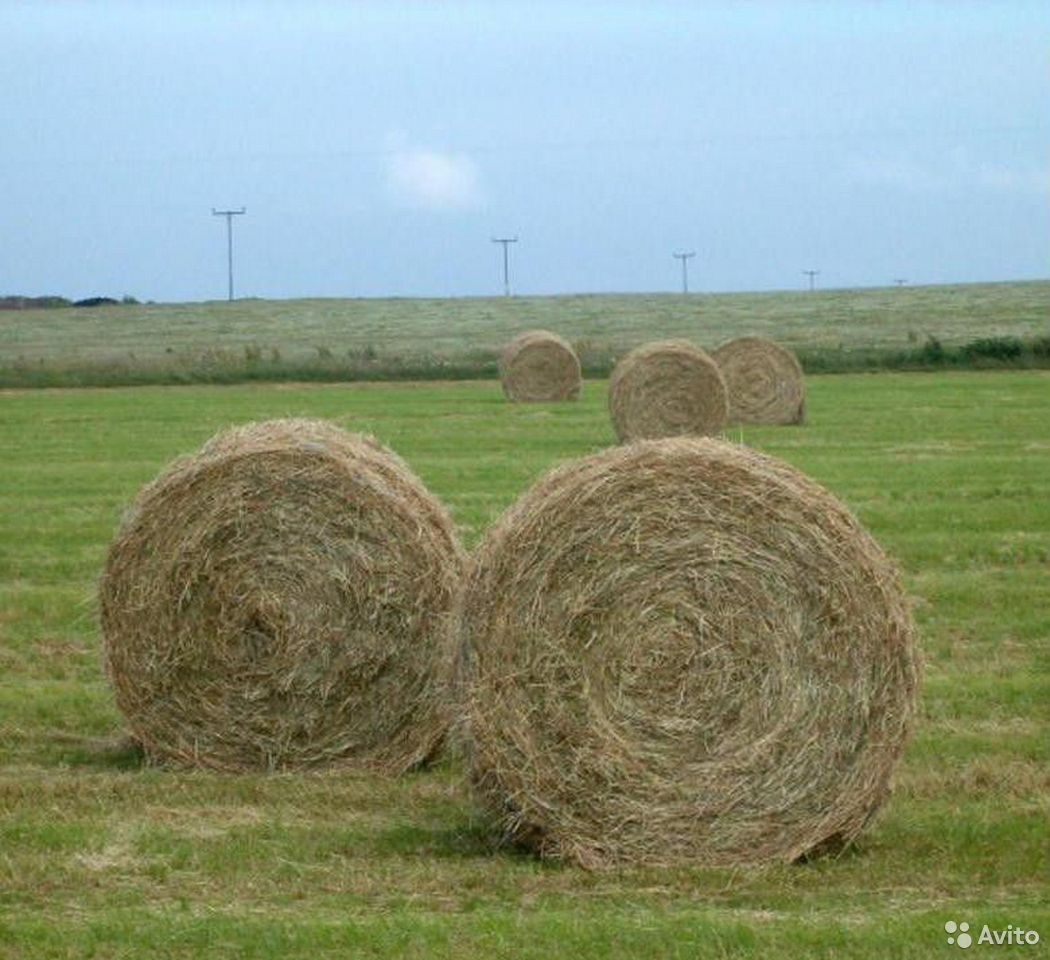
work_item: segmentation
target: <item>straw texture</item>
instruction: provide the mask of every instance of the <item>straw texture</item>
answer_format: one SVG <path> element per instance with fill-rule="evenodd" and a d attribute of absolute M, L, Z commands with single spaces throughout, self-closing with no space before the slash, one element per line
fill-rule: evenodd
<path fill-rule="evenodd" d="M 447 513 L 400 458 L 371 440 L 321 421 L 287 420 L 246 425 L 218 435 L 197 455 L 178 460 L 139 493 L 110 549 L 99 590 L 105 668 L 131 731 L 154 761 L 232 771 L 287 769 L 342 764 L 397 774 L 426 760 L 439 748 L 449 724 L 448 689 L 454 657 L 451 611 L 466 559 Z"/>
<path fill-rule="evenodd" d="M 803 371 L 794 353 L 770 340 L 758 337 L 742 337 L 722 345 L 711 355 L 721 371 L 727 386 L 729 401 L 729 422 L 736 424 L 802 424 L 805 419 L 805 395 Z"/>
<path fill-rule="evenodd" d="M 684 435 L 707 435 L 717 433 L 726 425 L 728 414 L 728 396 L 722 375 L 714 361 L 700 348 L 685 340 L 668 340 L 646 344 L 631 351 L 617 364 L 610 378 L 609 393 L 609 410 L 615 431 L 621 442 Z"/>
<path fill-rule="evenodd" d="M 581 387 L 581 370 L 579 361 L 571 345 L 561 337 L 548 331 L 536 330 L 517 335 L 504 349 L 499 363 L 501 383 L 506 398 L 513 402 L 549 402 L 570 401 L 578 399 Z"/>
<path fill-rule="evenodd" d="M 858 835 L 886 799 L 915 714 L 921 668 L 909 612 L 894 566 L 846 509 L 821 487 L 780 461 L 713 439 L 677 438 L 633 443 L 569 464 L 545 477 L 499 520 L 471 560 L 460 614 L 463 735 L 476 794 L 500 822 L 505 837 L 546 855 L 594 868 L 628 864 L 754 864 L 783 862 L 838 849 Z"/>

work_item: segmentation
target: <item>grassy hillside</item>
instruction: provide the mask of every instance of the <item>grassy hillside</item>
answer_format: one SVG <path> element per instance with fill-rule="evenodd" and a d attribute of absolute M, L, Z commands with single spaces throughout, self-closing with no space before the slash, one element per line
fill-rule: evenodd
<path fill-rule="evenodd" d="M 350 300 L 242 301 L 163 305 L 122 304 L 89 309 L 6 311 L 0 315 L 0 386 L 99 385 L 163 382 L 234 382 L 246 380 L 440 378 L 493 377 L 498 350 L 515 332 L 538 327 L 556 331 L 574 344 L 588 373 L 603 376 L 626 349 L 651 339 L 686 337 L 708 348 L 744 334 L 767 336 L 797 350 L 809 372 L 937 365 L 974 360 L 958 352 L 964 344 L 996 338 L 1042 339 L 1042 351 L 1050 355 L 1050 282 L 1017 283 L 769 294 L 580 296 L 441 300 Z M 1033 356 L 1029 348 L 1020 365 L 1050 365 L 1050 356 Z M 1011 360 L 993 349 L 990 363 Z"/>
<path fill-rule="evenodd" d="M 1050 629 L 1044 596 L 1050 567 L 1048 373 L 1016 372 L 812 377 L 806 427 L 735 429 L 730 437 L 787 459 L 842 498 L 902 566 L 927 657 L 922 716 L 889 805 L 856 847 L 839 859 L 753 870 L 630 869 L 594 874 L 497 849 L 465 786 L 456 760 L 393 782 L 348 773 L 233 777 L 145 768 L 121 740 L 123 726 L 100 672 L 94 586 L 124 505 L 166 462 L 230 423 L 282 415 L 319 415 L 374 434 L 397 450 L 449 506 L 467 543 L 475 544 L 495 517 L 548 466 L 612 443 L 604 382 L 587 382 L 579 404 L 508 406 L 494 383 L 283 385 L 3 392 L 0 425 L 0 957 L 306 958 L 347 957 L 580 958 L 638 957 L 927 958 L 948 951 L 944 922 L 1033 929 L 1050 941 L 1046 885 L 1046 826 L 1050 811 L 1046 732 L 1050 716 Z"/>

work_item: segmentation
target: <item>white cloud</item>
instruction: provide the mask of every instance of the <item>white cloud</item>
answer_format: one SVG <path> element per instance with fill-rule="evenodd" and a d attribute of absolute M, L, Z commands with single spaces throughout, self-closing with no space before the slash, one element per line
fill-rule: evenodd
<path fill-rule="evenodd" d="M 979 189 L 994 192 L 1044 195 L 1050 193 L 1050 172 L 1043 168 L 1034 166 L 1014 166 L 983 160 L 976 160 L 963 150 L 956 150 L 942 157 L 927 157 L 920 159 L 913 156 L 889 155 L 855 158 L 848 168 L 852 179 L 861 184 L 892 187 L 918 192 Z"/>
<path fill-rule="evenodd" d="M 397 200 L 407 206 L 435 210 L 455 211 L 477 207 L 482 202 L 478 166 L 468 155 L 425 149 L 401 149 L 395 150 L 390 156 L 387 171 L 389 187 Z"/>
<path fill-rule="evenodd" d="M 978 183 L 985 188 L 1002 192 L 1023 193 L 1050 194 L 1050 172 L 1043 168 L 1030 167 L 1026 168 L 1010 167 L 988 163 L 980 163 L 975 168 L 975 176 Z"/>

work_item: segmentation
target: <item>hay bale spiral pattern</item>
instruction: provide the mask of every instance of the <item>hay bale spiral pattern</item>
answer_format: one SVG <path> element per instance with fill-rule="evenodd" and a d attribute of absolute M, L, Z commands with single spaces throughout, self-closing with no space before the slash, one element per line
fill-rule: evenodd
<path fill-rule="evenodd" d="M 524 333 L 514 338 L 503 350 L 499 364 L 501 384 L 506 398 L 513 402 L 552 402 L 578 400 L 581 387 L 581 367 L 577 356 L 571 345 L 561 337 L 548 331 L 537 330 Z"/>
<path fill-rule="evenodd" d="M 784 463 L 719 440 L 678 438 L 633 443 L 584 459 L 547 475 L 499 520 L 475 554 L 467 575 L 460 629 L 464 734 L 473 782 L 481 802 L 499 818 L 507 837 L 547 855 L 594 868 L 622 864 L 749 864 L 787 861 L 841 847 L 857 835 L 885 800 L 915 712 L 920 670 L 909 612 L 892 564 L 847 510 L 826 491 Z"/>
<path fill-rule="evenodd" d="M 395 774 L 430 758 L 442 741 L 450 720 L 446 699 L 455 655 L 451 611 L 466 560 L 446 511 L 398 457 L 372 440 L 321 421 L 287 420 L 246 425 L 216 436 L 199 454 L 177 461 L 141 491 L 110 548 L 99 590 L 105 668 L 132 733 L 155 761 L 232 771 L 287 769 L 343 764 Z"/>
<path fill-rule="evenodd" d="M 631 351 L 614 367 L 609 386 L 609 411 L 617 436 L 622 442 L 682 435 L 706 435 L 716 433 L 725 426 L 728 416 L 728 401 L 726 388 L 721 372 L 705 351 L 685 340 L 668 340 L 646 344 Z"/>
<path fill-rule="evenodd" d="M 741 337 L 728 342 L 713 352 L 712 357 L 719 367 L 727 385 L 729 400 L 729 422 L 737 424 L 802 424 L 805 419 L 805 395 L 803 371 L 794 353 L 770 340 L 759 337 Z"/>

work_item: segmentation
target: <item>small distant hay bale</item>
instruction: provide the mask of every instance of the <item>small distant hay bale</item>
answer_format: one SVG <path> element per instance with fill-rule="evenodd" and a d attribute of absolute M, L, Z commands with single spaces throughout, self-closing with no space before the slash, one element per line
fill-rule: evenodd
<path fill-rule="evenodd" d="M 369 438 L 349 433 L 323 421 L 285 420 L 251 424 L 219 434 L 196 455 L 175 462 L 141 491 L 110 548 L 99 589 L 105 667 L 130 730 L 153 761 L 230 771 L 273 770 L 344 764 L 394 775 L 428 760 L 441 745 L 449 724 L 448 691 L 455 657 L 451 610 L 466 559 L 447 513 L 401 459 Z"/>
<path fill-rule="evenodd" d="M 715 350 L 712 357 L 721 370 L 727 386 L 729 398 L 729 422 L 736 424 L 802 424 L 805 419 L 805 395 L 803 371 L 794 353 L 770 340 L 759 337 L 743 337 L 732 340 Z"/>
<path fill-rule="evenodd" d="M 501 384 L 506 398 L 513 402 L 554 402 L 578 400 L 581 387 L 581 368 L 576 354 L 570 344 L 561 337 L 548 331 L 537 330 L 524 333 L 514 338 L 504 349 L 499 362 Z"/>
<path fill-rule="evenodd" d="M 839 849 L 861 831 L 886 799 L 916 711 L 920 668 L 909 611 L 893 565 L 849 512 L 824 489 L 780 461 L 710 437 L 635 442 L 582 460 L 547 475 L 498 521 L 473 557 L 465 581 L 460 626 L 462 736 L 476 794 L 500 822 L 506 838 L 546 855 L 593 868 L 627 864 L 735 865 L 786 862 Z"/>
<path fill-rule="evenodd" d="M 717 433 L 726 425 L 728 416 L 728 397 L 725 383 L 717 365 L 704 350 L 685 340 L 668 340 L 646 344 L 634 349 L 619 362 L 611 375 L 609 389 L 609 410 L 615 431 L 621 442 L 685 435 L 705 435 Z"/>

